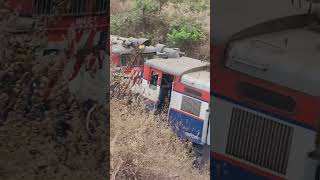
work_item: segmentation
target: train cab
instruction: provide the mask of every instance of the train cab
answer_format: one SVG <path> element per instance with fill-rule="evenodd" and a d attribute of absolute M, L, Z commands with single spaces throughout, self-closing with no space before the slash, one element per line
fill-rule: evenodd
<path fill-rule="evenodd" d="M 209 132 L 209 113 L 210 91 L 210 73 L 209 68 L 204 70 L 183 74 L 181 78 L 177 77 L 174 82 L 170 103 L 169 110 L 169 119 L 172 127 L 174 131 L 177 135 L 197 144 L 203 145 L 206 144 L 210 145 Z"/>
<path fill-rule="evenodd" d="M 182 57 L 180 58 L 170 58 L 166 59 L 160 58 L 155 59 L 147 60 L 144 65 L 144 70 L 142 82 L 139 88 L 140 89 L 140 93 L 144 98 L 147 102 L 146 103 L 150 109 L 148 110 L 154 111 L 162 106 L 165 99 L 170 99 L 171 94 L 172 86 L 175 80 L 180 77 L 183 73 L 190 72 L 197 70 L 205 69 L 209 64 L 202 61 L 186 57 Z"/>

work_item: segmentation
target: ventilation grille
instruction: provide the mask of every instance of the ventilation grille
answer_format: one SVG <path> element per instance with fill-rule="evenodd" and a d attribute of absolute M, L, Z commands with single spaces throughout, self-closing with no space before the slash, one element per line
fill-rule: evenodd
<path fill-rule="evenodd" d="M 33 13 L 36 15 L 48 15 L 52 13 L 53 4 L 53 0 L 33 0 Z"/>
<path fill-rule="evenodd" d="M 55 5 L 56 12 L 58 12 L 64 14 L 75 15 L 79 15 L 89 13 L 106 13 L 107 8 L 108 4 L 107 0 L 97 0 L 93 1 L 87 0 L 66 0 L 59 2 L 52 0 L 33 0 L 33 14 L 36 15 L 42 16 L 43 15 L 49 15 L 53 14 L 53 9 Z M 60 9 L 60 5 L 62 9 L 61 11 Z"/>
<path fill-rule="evenodd" d="M 96 0 L 96 7 L 95 11 L 98 12 L 103 12 L 107 10 L 107 0 Z"/>
<path fill-rule="evenodd" d="M 252 163 L 258 166 L 266 168 L 281 174 L 286 174 L 287 167 L 289 154 L 292 138 L 293 128 L 273 121 L 269 119 L 260 116 L 234 107 L 232 114 L 230 126 L 226 153 L 241 159 Z"/>

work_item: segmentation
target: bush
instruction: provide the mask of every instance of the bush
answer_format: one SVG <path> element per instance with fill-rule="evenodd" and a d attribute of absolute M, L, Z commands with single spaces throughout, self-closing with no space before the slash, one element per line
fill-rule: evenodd
<path fill-rule="evenodd" d="M 134 36 L 135 34 L 136 29 L 140 23 L 141 15 L 136 11 L 132 10 L 132 11 L 121 13 L 122 14 L 111 15 L 110 20 L 110 33 L 113 35 L 117 35 L 126 37 L 130 36 Z"/>
<path fill-rule="evenodd" d="M 192 0 L 191 2 L 191 6 L 190 4 L 189 8 L 192 12 L 196 12 L 198 13 L 206 10 L 209 9 L 210 5 L 210 1 L 206 0 Z"/>
<path fill-rule="evenodd" d="M 205 33 L 201 26 L 201 24 L 196 22 L 194 19 L 186 18 L 180 18 L 175 21 L 173 21 L 170 25 L 169 32 L 167 35 L 167 39 L 169 44 L 173 46 L 181 46 L 181 47 L 190 45 L 194 43 L 199 42 L 205 37 Z"/>
<path fill-rule="evenodd" d="M 148 6 L 148 11 L 140 10 L 144 7 L 137 7 L 129 11 L 111 15 L 110 20 L 110 34 L 115 35 L 126 37 L 141 37 L 150 39 L 153 43 L 164 42 L 169 28 L 169 24 L 163 14 L 158 14 L 154 12 L 150 11 L 149 6 L 154 6 L 149 4 L 144 6 Z M 145 1 L 136 1 L 136 7 L 140 3 L 145 3 Z"/>
<path fill-rule="evenodd" d="M 210 1 L 208 0 L 175 0 L 170 2 L 176 7 L 174 8 L 181 8 L 181 6 L 183 6 L 187 9 L 184 10 L 190 11 L 194 13 L 198 13 L 203 12 L 209 9 L 210 7 Z"/>
<path fill-rule="evenodd" d="M 152 14 L 158 12 L 160 9 L 157 3 L 155 2 L 157 1 L 151 0 L 135 0 L 134 3 L 135 9 L 141 11 L 146 15 L 148 14 Z"/>

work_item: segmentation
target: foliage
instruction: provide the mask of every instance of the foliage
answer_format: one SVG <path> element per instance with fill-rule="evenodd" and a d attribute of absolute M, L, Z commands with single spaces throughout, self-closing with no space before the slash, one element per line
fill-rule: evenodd
<path fill-rule="evenodd" d="M 167 35 L 167 39 L 170 45 L 177 46 L 189 45 L 190 44 L 201 41 L 204 38 L 205 34 L 204 30 L 202 28 L 201 24 L 196 22 L 194 19 L 190 18 L 183 17 L 173 21 L 170 25 L 169 32 Z"/>
<path fill-rule="evenodd" d="M 111 34 L 126 37 L 141 37 L 151 39 L 152 44 L 161 43 L 170 45 L 174 47 L 179 47 L 181 50 L 186 52 L 188 56 L 195 58 L 202 58 L 204 57 L 199 55 L 204 53 L 207 59 L 210 50 L 204 45 L 209 43 L 206 40 L 208 36 L 208 25 L 207 20 L 203 16 L 208 17 L 206 13 L 210 6 L 210 0 L 134 0 L 130 1 L 126 0 L 126 5 L 130 4 L 131 8 L 127 8 L 127 11 L 115 13 L 111 15 Z M 203 24 L 198 23 L 198 21 L 203 22 Z M 121 3 L 117 0 L 120 6 Z"/>
<path fill-rule="evenodd" d="M 186 5 L 188 10 L 192 12 L 199 13 L 208 10 L 210 7 L 210 1 L 208 0 L 174 0 L 172 2 L 175 8 L 179 8 L 182 4 Z"/>
<path fill-rule="evenodd" d="M 159 11 L 159 7 L 158 6 L 154 0 L 135 0 L 134 3 L 134 5 L 135 9 L 140 10 L 144 13 L 153 13 Z"/>
<path fill-rule="evenodd" d="M 157 44 L 159 43 L 164 44 L 166 39 L 166 38 L 163 34 L 160 29 L 155 29 L 157 30 L 154 30 L 150 32 L 144 32 L 140 33 L 139 37 L 141 37 L 146 38 L 151 40 L 151 44 Z M 162 31 L 166 31 L 164 28 Z"/>
<path fill-rule="evenodd" d="M 134 4 L 135 8 L 143 12 L 143 14 L 160 14 L 163 9 L 170 1 L 171 0 L 134 0 Z"/>
<path fill-rule="evenodd" d="M 110 20 L 110 33 L 113 35 L 126 36 L 124 37 L 130 36 L 134 36 L 135 34 L 136 36 L 135 31 L 138 27 L 137 27 L 140 21 L 141 17 L 141 16 L 137 11 L 133 11 L 132 9 L 132 11 L 119 14 L 111 15 Z"/>
<path fill-rule="evenodd" d="M 198 13 L 206 10 L 209 9 L 210 5 L 210 1 L 206 0 L 191 0 L 190 3 L 189 9 L 194 12 L 198 12 Z"/>
<path fill-rule="evenodd" d="M 151 40 L 153 44 L 156 43 L 162 42 L 164 41 L 166 37 L 165 35 L 168 31 L 169 24 L 162 18 L 161 19 L 161 15 L 151 16 L 152 15 L 145 17 L 147 18 L 142 18 L 142 14 L 135 10 L 132 10 L 132 11 L 120 14 L 112 15 L 111 16 L 111 24 L 110 31 L 112 35 L 116 35 L 124 37 L 140 37 L 147 38 Z"/>

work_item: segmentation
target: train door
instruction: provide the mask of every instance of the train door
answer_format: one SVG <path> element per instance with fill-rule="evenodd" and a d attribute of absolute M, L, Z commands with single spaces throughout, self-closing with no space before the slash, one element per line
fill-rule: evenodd
<path fill-rule="evenodd" d="M 161 110 L 165 107 L 169 108 L 168 107 L 170 101 L 171 95 L 172 86 L 174 78 L 174 76 L 169 74 L 163 74 L 160 86 L 159 98 L 159 102 L 157 107 L 160 111 Z"/>
<path fill-rule="evenodd" d="M 153 111 L 157 109 L 157 104 L 156 102 L 158 101 L 159 93 L 160 89 L 158 83 L 159 85 L 159 81 L 161 74 L 161 72 L 151 68 L 151 69 L 146 68 L 146 69 L 143 70 L 148 70 L 146 74 L 144 71 L 144 76 L 148 77 L 148 80 L 143 80 L 142 82 L 142 86 L 141 93 L 144 98 L 145 103 L 147 111 Z"/>

